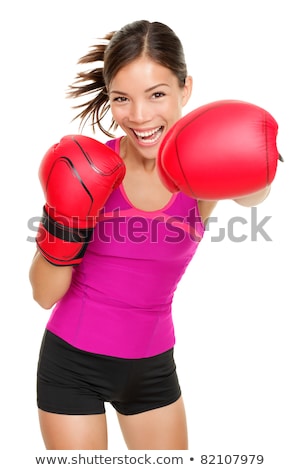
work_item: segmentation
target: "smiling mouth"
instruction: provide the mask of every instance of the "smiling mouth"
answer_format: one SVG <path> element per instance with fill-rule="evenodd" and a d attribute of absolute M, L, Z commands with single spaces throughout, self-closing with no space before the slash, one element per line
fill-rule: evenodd
<path fill-rule="evenodd" d="M 133 132 L 139 142 L 150 144 L 153 144 L 157 142 L 161 136 L 163 129 L 163 125 L 148 131 L 139 131 L 132 129 Z"/>

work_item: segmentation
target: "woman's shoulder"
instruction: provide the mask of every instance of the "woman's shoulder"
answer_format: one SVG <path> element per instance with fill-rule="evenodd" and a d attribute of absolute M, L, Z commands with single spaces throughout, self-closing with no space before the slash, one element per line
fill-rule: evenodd
<path fill-rule="evenodd" d="M 202 222 L 205 224 L 207 220 L 210 216 L 216 206 L 218 201 L 214 200 L 211 201 L 207 200 L 198 200 L 197 202 L 198 204 L 199 212 L 201 216 Z"/>

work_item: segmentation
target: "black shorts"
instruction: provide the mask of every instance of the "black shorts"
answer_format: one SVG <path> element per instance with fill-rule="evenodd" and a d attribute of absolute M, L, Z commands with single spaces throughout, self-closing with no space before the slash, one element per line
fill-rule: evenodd
<path fill-rule="evenodd" d="M 105 413 L 104 403 L 109 402 L 120 413 L 126 415 L 136 414 L 165 406 L 175 402 L 181 396 L 173 354 L 173 349 L 153 357 L 137 359 L 125 359 L 86 352 L 75 348 L 47 330 L 42 341 L 38 365 L 37 378 L 37 403 L 39 408 L 45 411 L 61 414 L 76 415 L 101 414 Z"/>

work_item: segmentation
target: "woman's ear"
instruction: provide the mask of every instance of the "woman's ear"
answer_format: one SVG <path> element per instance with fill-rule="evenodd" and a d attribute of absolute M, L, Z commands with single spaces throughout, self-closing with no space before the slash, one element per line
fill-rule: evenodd
<path fill-rule="evenodd" d="M 191 96 L 193 84 L 193 80 L 191 76 L 187 76 L 185 80 L 185 84 L 183 90 L 183 98 L 182 105 L 185 106 L 189 100 L 190 96 Z"/>

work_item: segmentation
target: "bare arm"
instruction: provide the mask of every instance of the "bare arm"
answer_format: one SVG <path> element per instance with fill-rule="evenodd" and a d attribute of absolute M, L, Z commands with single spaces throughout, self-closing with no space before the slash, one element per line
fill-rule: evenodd
<path fill-rule="evenodd" d="M 33 259 L 29 274 L 29 278 L 31 283 L 34 299 L 42 308 L 49 309 L 66 293 L 70 285 L 72 277 L 72 266 L 56 266 L 51 264 L 43 257 L 39 251 L 37 251 Z"/>
<path fill-rule="evenodd" d="M 210 201 L 198 200 L 198 205 L 199 211 L 203 224 L 206 225 L 207 221 L 209 218 L 212 212 L 216 206 L 218 201 L 217 200 L 213 201 Z"/>
<path fill-rule="evenodd" d="M 234 199 L 235 202 L 243 206 L 249 207 L 258 205 L 266 199 L 270 192 L 271 186 L 268 186 L 262 190 L 258 191 L 247 196 L 245 196 L 240 198 Z"/>
<path fill-rule="evenodd" d="M 234 199 L 235 202 L 243 206 L 247 207 L 251 207 L 259 204 L 266 199 L 270 192 L 271 186 L 269 186 L 261 190 L 246 196 L 240 198 Z M 199 200 L 198 203 L 199 210 L 203 223 L 206 224 L 206 223 L 217 204 L 218 200 L 212 201 L 204 201 Z"/>

